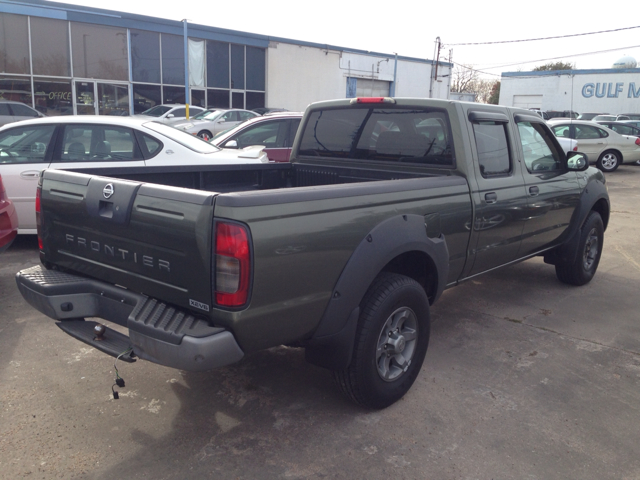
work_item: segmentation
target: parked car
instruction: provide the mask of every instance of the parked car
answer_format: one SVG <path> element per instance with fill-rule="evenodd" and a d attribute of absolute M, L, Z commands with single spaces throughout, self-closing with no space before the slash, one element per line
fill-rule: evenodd
<path fill-rule="evenodd" d="M 0 128 L 0 173 L 4 178 L 5 186 L 17 209 L 19 221 L 19 233 L 36 233 L 35 208 L 35 194 L 40 171 L 47 168 L 142 167 L 146 166 L 266 163 L 269 159 L 259 146 L 235 151 L 222 149 L 185 132 L 164 124 L 137 117 L 97 116 L 70 116 L 18 122 Z"/>
<path fill-rule="evenodd" d="M 613 172 L 623 163 L 630 163 L 640 160 L 640 138 L 627 135 L 622 135 L 606 127 L 597 124 L 592 121 L 572 120 L 552 120 L 547 122 L 558 138 L 564 137 L 578 140 L 580 147 L 580 151 L 587 155 L 591 163 L 595 163 L 598 168 L 605 172 Z"/>
<path fill-rule="evenodd" d="M 202 113 L 194 117 L 188 121 L 175 123 L 174 126 L 207 140 L 211 139 L 218 133 L 229 129 L 249 119 L 259 116 L 258 114 L 252 111 L 240 109 L 220 109 Z"/>
<path fill-rule="evenodd" d="M 610 115 L 607 113 L 582 113 L 576 118 L 579 120 L 591 120 L 595 117 L 601 115 Z"/>
<path fill-rule="evenodd" d="M 174 123 L 175 121 L 186 120 L 186 106 L 179 104 L 165 104 L 161 105 L 157 105 L 135 116 L 142 116 L 147 117 L 147 121 L 151 119 L 164 123 Z M 204 111 L 203 108 L 195 106 L 189 106 L 189 111 L 190 117 L 195 116 Z"/>
<path fill-rule="evenodd" d="M 302 117 L 302 113 L 292 112 L 280 112 L 278 113 L 271 113 L 253 118 L 215 136 L 211 142 L 222 148 L 228 148 L 241 149 L 253 145 L 263 145 L 270 161 L 277 162 L 288 162 L 296 133 Z"/>
<path fill-rule="evenodd" d="M 592 118 L 591 120 L 595 122 L 608 121 L 612 121 L 627 120 L 631 119 L 628 116 L 624 115 L 610 115 L 606 114 L 608 115 L 598 115 Z"/>
<path fill-rule="evenodd" d="M 261 115 L 264 115 L 270 113 L 287 112 L 288 110 L 283 108 L 279 108 L 259 107 L 261 108 L 256 108 L 251 110 Z"/>
<path fill-rule="evenodd" d="M 627 117 L 631 120 L 633 120 L 640 121 L 640 114 L 636 113 L 624 113 L 626 114 L 621 114 Z"/>
<path fill-rule="evenodd" d="M 40 112 L 21 102 L 9 101 L 0 101 L 0 126 L 1 126 L 18 121 L 43 117 L 46 116 Z"/>
<path fill-rule="evenodd" d="M 630 125 L 632 126 L 640 129 L 640 120 L 636 120 L 630 119 L 632 120 L 620 120 L 619 123 Z"/>
<path fill-rule="evenodd" d="M 548 110 L 542 113 L 546 114 L 546 118 L 543 114 L 543 118 L 547 119 L 560 118 L 558 117 L 576 119 L 579 115 L 578 113 L 574 111 L 568 110 L 560 111 Z"/>
<path fill-rule="evenodd" d="M 0 253 L 7 250 L 17 235 L 18 229 L 18 217 L 13 202 L 8 197 L 2 180 L 2 176 L 0 174 Z"/>
<path fill-rule="evenodd" d="M 625 135 L 640 137 L 640 128 L 636 126 L 628 124 L 623 121 L 598 121 L 597 123 L 606 127 L 620 134 Z"/>

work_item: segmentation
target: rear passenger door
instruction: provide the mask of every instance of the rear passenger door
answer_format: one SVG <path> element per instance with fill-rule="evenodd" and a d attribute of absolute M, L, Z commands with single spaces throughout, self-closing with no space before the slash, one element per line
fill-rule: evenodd
<path fill-rule="evenodd" d="M 464 276 L 475 275 L 515 260 L 520 248 L 521 237 L 524 227 L 527 203 L 522 172 L 514 148 L 512 126 L 507 115 L 493 111 L 469 110 L 468 114 L 474 161 L 475 177 L 469 181 L 476 183 L 475 187 L 471 185 L 473 203 L 475 207 L 473 224 L 469 226 L 471 233 L 469 248 L 469 253 L 474 262 Z"/>
<path fill-rule="evenodd" d="M 566 170 L 566 155 L 554 138 L 553 134 L 544 123 L 532 116 L 519 114 L 515 116 L 520 146 L 518 154 L 522 156 L 524 167 L 523 172 L 528 202 L 526 218 L 519 257 L 528 256 L 557 244 L 561 236 L 568 228 L 573 214 L 579 203 L 581 189 L 578 180 L 578 172 Z"/>

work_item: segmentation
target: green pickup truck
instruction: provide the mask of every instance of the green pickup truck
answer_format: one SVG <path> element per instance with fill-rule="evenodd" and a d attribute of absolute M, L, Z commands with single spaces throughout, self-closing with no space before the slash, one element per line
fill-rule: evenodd
<path fill-rule="evenodd" d="M 565 153 L 541 117 L 524 109 L 429 99 L 358 98 L 314 103 L 305 111 L 288 164 L 76 170 L 45 170 L 41 176 L 36 206 L 42 265 L 18 272 L 16 279 L 21 293 L 32 306 L 55 320 L 63 331 L 104 352 L 130 362 L 137 358 L 188 371 L 206 370 L 236 362 L 249 353 L 283 344 L 304 347 L 308 362 L 333 370 L 337 384 L 350 399 L 367 408 L 383 408 L 403 397 L 419 374 L 429 341 L 430 307 L 445 289 L 493 269 L 538 256 L 555 267 L 559 281 L 580 286 L 590 281 L 598 266 L 610 209 L 604 174 L 591 167 L 583 153 Z M 94 317 L 129 328 L 128 336 L 88 318 Z"/>

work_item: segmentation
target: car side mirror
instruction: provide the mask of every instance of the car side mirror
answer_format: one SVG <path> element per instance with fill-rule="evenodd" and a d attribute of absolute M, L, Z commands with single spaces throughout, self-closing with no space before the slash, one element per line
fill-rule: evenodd
<path fill-rule="evenodd" d="M 227 121 L 223 118 L 222 118 L 218 120 L 217 123 L 224 123 Z"/>
<path fill-rule="evenodd" d="M 572 171 L 585 171 L 589 166 L 588 158 L 587 155 L 580 152 L 572 152 L 567 152 L 567 168 Z"/>
<path fill-rule="evenodd" d="M 223 146 L 226 148 L 238 148 L 238 145 L 236 140 L 230 140 Z"/>
<path fill-rule="evenodd" d="M 169 114 L 168 114 L 166 118 L 174 118 L 175 115 L 171 113 Z"/>

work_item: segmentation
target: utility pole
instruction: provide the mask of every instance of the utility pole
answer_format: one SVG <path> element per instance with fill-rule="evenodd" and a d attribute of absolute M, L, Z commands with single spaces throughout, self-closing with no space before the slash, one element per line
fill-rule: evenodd
<path fill-rule="evenodd" d="M 436 37 L 435 47 L 434 50 L 434 55 L 432 56 L 436 57 L 435 80 L 437 80 L 438 59 L 439 57 L 441 46 L 440 37 Z M 433 89 L 434 75 L 431 75 L 430 77 L 429 98 L 431 98 L 434 96 L 432 95 Z"/>
<path fill-rule="evenodd" d="M 186 115 L 186 119 L 189 120 L 189 104 L 190 100 L 189 95 L 189 67 L 188 44 L 187 19 L 183 19 L 184 29 L 184 51 L 185 73 L 185 97 Z"/>

